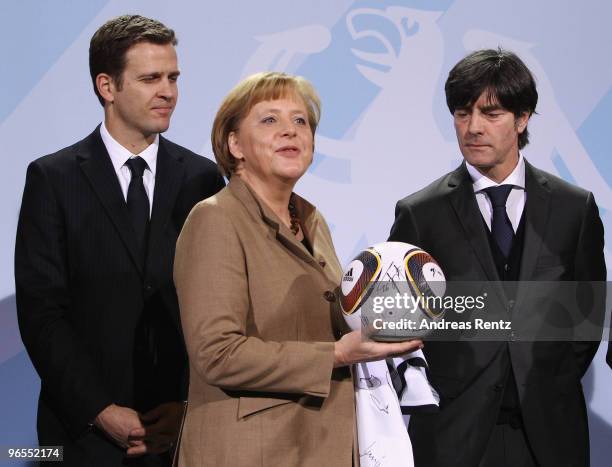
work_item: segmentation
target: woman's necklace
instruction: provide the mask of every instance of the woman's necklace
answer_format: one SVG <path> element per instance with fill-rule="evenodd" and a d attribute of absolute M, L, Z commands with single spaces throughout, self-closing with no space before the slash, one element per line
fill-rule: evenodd
<path fill-rule="evenodd" d="M 298 234 L 300 227 L 300 220 L 297 213 L 295 206 L 291 200 L 288 205 L 288 208 L 290 216 L 290 229 L 293 234 L 296 235 Z"/>

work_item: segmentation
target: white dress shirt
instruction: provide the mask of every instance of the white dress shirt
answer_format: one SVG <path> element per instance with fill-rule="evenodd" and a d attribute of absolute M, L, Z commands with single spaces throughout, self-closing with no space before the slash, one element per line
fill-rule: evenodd
<path fill-rule="evenodd" d="M 127 149 L 114 139 L 105 126 L 103 121 L 100 128 L 101 137 L 109 155 L 117 176 L 125 200 L 127 200 L 127 193 L 131 177 L 131 172 L 126 163 L 128 159 L 139 156 L 148 164 L 143 174 L 143 182 L 149 201 L 150 210 L 149 217 L 152 211 L 156 168 L 157 155 L 159 146 L 159 135 L 156 135 L 155 140 L 145 149 L 141 153 L 134 155 Z"/>
<path fill-rule="evenodd" d="M 519 153 L 519 160 L 517 165 L 507 178 L 498 184 L 481 173 L 473 166 L 466 162 L 466 166 L 472 180 L 477 203 L 483 218 L 490 231 L 492 216 L 492 204 L 487 194 L 483 190 L 490 187 L 502 185 L 512 185 L 513 187 L 506 202 L 506 211 L 515 233 L 517 231 L 525 205 L 526 200 L 525 181 L 525 164 L 523 156 Z"/>

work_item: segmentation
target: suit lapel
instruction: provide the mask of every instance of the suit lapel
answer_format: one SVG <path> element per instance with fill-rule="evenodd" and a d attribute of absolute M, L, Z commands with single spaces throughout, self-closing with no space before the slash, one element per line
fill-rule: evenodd
<path fill-rule="evenodd" d="M 330 283 L 330 287 L 335 288 L 339 286 L 339 280 L 342 274 L 342 267 L 338 262 L 338 268 L 334 268 L 331 264 L 327 264 L 326 258 L 337 258 L 333 244 L 328 244 L 327 236 L 322 234 L 328 229 L 321 225 L 323 221 L 322 217 L 316 214 L 316 208 L 305 200 L 299 197 L 296 201 L 296 207 L 303 203 L 312 209 L 303 208 L 300 212 L 308 212 L 303 216 L 302 227 L 305 235 L 311 243 L 315 262 L 314 267 L 320 270 L 325 276 Z M 300 241 L 299 243 L 303 250 L 312 258 Z M 321 266 L 321 261 L 328 266 Z"/>
<path fill-rule="evenodd" d="M 519 280 L 526 281 L 532 278 L 545 234 L 550 212 L 550 193 L 545 176 L 538 171 L 525 160 L 526 203 L 524 212 L 525 220 L 524 245 L 521 260 L 521 264 Z"/>
<path fill-rule="evenodd" d="M 273 230 L 278 241 L 284 245 L 287 249 L 302 260 L 310 264 L 314 264 L 315 262 L 312 256 L 301 242 L 297 240 L 295 235 L 284 225 L 266 204 L 257 200 L 261 210 L 261 216 L 264 222 Z"/>
<path fill-rule="evenodd" d="M 456 213 L 466 238 L 484 273 L 484 279 L 490 282 L 493 291 L 502 302 L 506 303 L 506 295 L 501 283 L 489 245 L 489 241 L 483 224 L 482 215 L 477 204 L 471 179 L 464 163 L 449 177 L 448 186 L 451 191 L 449 197 L 451 203 Z"/>
<path fill-rule="evenodd" d="M 310 243 L 313 250 L 312 256 L 302 242 L 298 240 L 294 234 L 281 222 L 276 221 L 277 217 L 270 211 L 264 213 L 264 220 L 269 223 L 271 221 L 278 225 L 277 238 L 284 246 L 296 256 L 320 272 L 330 284 L 330 287 L 334 288 L 338 286 L 338 277 L 333 277 L 333 272 L 331 268 L 325 268 L 320 265 L 317 258 L 321 258 L 321 254 L 318 236 L 319 228 L 316 214 L 316 208 L 307 201 L 294 193 L 293 200 L 300 217 L 303 232 Z"/>
<path fill-rule="evenodd" d="M 177 196 L 180 188 L 184 170 L 181 157 L 170 149 L 165 139 L 160 136 L 155 179 L 153 206 L 149 233 L 148 256 L 155 252 L 163 235 L 164 229 L 168 222 L 176 201 Z"/>
<path fill-rule="evenodd" d="M 91 135 L 81 142 L 78 152 L 80 167 L 116 228 L 129 253 L 132 261 L 142 276 L 142 265 L 140 264 L 137 244 L 135 235 L 125 200 L 115 171 L 107 151 L 101 138 L 98 126 Z"/>
<path fill-rule="evenodd" d="M 524 210 L 524 229 L 524 244 L 519 275 L 519 281 L 516 299 L 516 304 L 514 309 L 518 311 L 523 309 L 522 304 L 533 289 L 529 282 L 533 279 L 535 268 L 545 236 L 550 210 L 550 192 L 546 178 L 542 173 L 525 161 L 525 174 L 526 202 Z"/>
<path fill-rule="evenodd" d="M 239 177 L 236 176 L 231 178 L 228 186 L 234 194 L 245 206 L 255 220 L 263 221 L 270 228 L 270 235 L 282 244 L 293 254 L 319 271 L 329 280 L 329 278 L 325 271 L 296 237 L 278 218 L 269 207 L 256 196 Z M 315 223 L 311 221 L 314 217 L 315 207 L 302 198 L 294 194 L 294 201 L 301 216 L 304 216 L 304 230 L 311 235 L 316 229 Z M 316 238 L 308 237 L 313 243 L 313 247 L 316 257 L 317 245 Z"/>
<path fill-rule="evenodd" d="M 449 199 L 456 213 L 465 235 L 471 247 L 483 270 L 487 280 L 492 281 L 499 281 L 499 277 L 495 265 L 493 257 L 490 251 L 488 238 L 483 227 L 482 216 L 478 207 L 474 193 L 471 179 L 464 163 L 455 171 L 451 175 L 448 182 L 450 190 Z"/>

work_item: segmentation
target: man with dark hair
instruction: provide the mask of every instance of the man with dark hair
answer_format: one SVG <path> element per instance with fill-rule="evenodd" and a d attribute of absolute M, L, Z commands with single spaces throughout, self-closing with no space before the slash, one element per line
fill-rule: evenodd
<path fill-rule="evenodd" d="M 104 108 L 104 121 L 89 136 L 73 145 L 32 162 L 28 168 L 17 233 L 15 260 L 16 293 L 19 324 L 24 344 L 41 379 L 37 426 L 40 445 L 64 445 L 64 465 L 169 465 L 171 448 L 176 440 L 187 389 L 186 355 L 180 327 L 177 299 L 172 279 L 175 242 L 185 219 L 195 203 L 216 193 L 225 184 L 214 163 L 160 136 L 168 128 L 178 95 L 178 71 L 175 33 L 158 21 L 131 14 L 110 20 L 95 33 L 90 44 L 90 68 L 95 91 Z"/>
<path fill-rule="evenodd" d="M 109 75 L 114 81 L 120 91 L 123 85 L 122 75 L 126 65 L 127 58 L 126 54 L 131 47 L 137 44 L 146 42 L 151 44 L 176 46 L 178 41 L 173 30 L 168 28 L 158 21 L 137 15 L 125 15 L 116 18 L 106 23 L 95 32 L 90 41 L 89 56 L 89 65 L 94 91 L 103 108 L 106 102 L 99 90 L 96 82 L 97 76 L 103 73 Z"/>
<path fill-rule="evenodd" d="M 534 80 L 526 65 L 513 53 L 499 49 L 477 51 L 464 58 L 450 71 L 445 88 L 448 106 L 453 116 L 458 143 L 464 159 L 460 167 L 421 190 L 398 202 L 390 240 L 413 243 L 425 249 L 437 259 L 449 281 L 603 281 L 607 278 L 603 250 L 603 228 L 593 195 L 529 164 L 518 151 L 528 143 L 527 124 L 536 107 L 538 96 Z M 530 313 L 543 313 L 543 309 L 527 307 L 520 285 L 516 288 L 502 282 L 499 291 L 506 319 L 512 320 L 513 328 L 506 342 L 428 341 L 424 349 L 429 365 L 429 379 L 441 395 L 440 412 L 433 415 L 413 415 L 409 427 L 417 466 L 437 467 L 460 466 L 589 466 L 589 449 L 586 410 L 580 381 L 597 350 L 598 342 L 526 342 L 513 330 Z"/>

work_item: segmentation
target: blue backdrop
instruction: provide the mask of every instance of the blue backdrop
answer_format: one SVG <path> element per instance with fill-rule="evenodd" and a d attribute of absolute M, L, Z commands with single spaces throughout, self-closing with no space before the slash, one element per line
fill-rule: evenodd
<path fill-rule="evenodd" d="M 298 2 L 285 0 L 207 2 L 146 0 L 138 1 L 101 0 L 77 1 L 14 0 L 0 3 L 0 45 L 5 63 L 0 74 L 0 139 L 3 169 L 0 173 L 0 217 L 5 220 L 0 228 L 0 446 L 35 446 L 35 413 L 39 381 L 23 349 L 16 324 L 13 270 L 14 235 L 27 164 L 33 159 L 66 146 L 88 134 L 102 119 L 102 110 L 93 93 L 88 71 L 88 48 L 90 36 L 105 20 L 123 13 L 137 13 L 157 18 L 176 30 L 179 37 L 180 97 L 168 136 L 175 141 L 210 157 L 209 132 L 214 113 L 224 95 L 240 78 L 255 71 L 274 69 L 304 75 L 315 84 L 323 99 L 323 117 L 316 144 L 315 162 L 296 190 L 318 205 L 331 224 L 339 257 L 345 264 L 357 250 L 388 237 L 395 201 L 455 167 L 461 159 L 442 89 L 449 68 L 471 49 L 502 46 L 518 53 L 536 75 L 540 98 L 538 113 L 530 120 L 531 143 L 523 153 L 534 164 L 594 192 L 604 222 L 608 245 L 612 228 L 610 184 L 612 180 L 612 62 L 610 58 L 612 3 L 605 0 L 568 1 L 412 0 L 347 0 Z M 605 365 L 603 344 L 584 382 L 590 418 L 593 466 L 608 466 L 612 457 L 612 371 Z M 605 250 L 609 266 L 610 249 Z"/>

